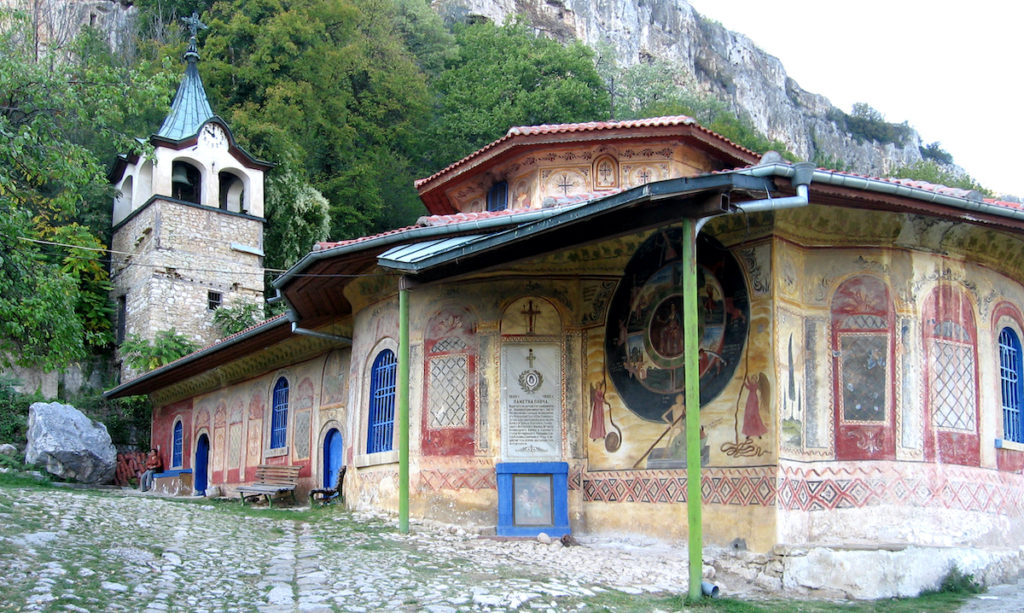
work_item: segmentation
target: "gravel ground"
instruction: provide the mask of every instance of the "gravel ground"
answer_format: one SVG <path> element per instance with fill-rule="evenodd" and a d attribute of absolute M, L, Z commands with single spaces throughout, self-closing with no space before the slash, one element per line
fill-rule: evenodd
<path fill-rule="evenodd" d="M 121 490 L 31 489 L 0 487 L 0 611 L 146 612 L 187 611 L 428 611 L 432 613 L 480 610 L 500 611 L 647 610 L 659 595 L 685 594 L 688 580 L 685 548 L 635 540 L 583 538 L 578 546 L 480 538 L 459 529 L 413 524 L 410 535 L 399 534 L 392 518 L 353 513 L 334 507 L 303 512 L 259 509 L 242 510 L 237 501 L 172 500 Z M 963 606 L 962 613 L 1024 611 L 1024 580 L 1016 584 L 995 587 Z M 719 572 L 714 580 L 729 597 L 761 598 L 780 597 L 737 575 Z"/>
<path fill-rule="evenodd" d="M 444 530 L 414 524 L 410 535 L 402 535 L 383 519 L 333 508 L 297 515 L 297 521 L 261 510 L 241 513 L 236 502 L 216 505 L 165 499 L 128 492 L 99 492 L 0 488 L 0 609 L 26 611 L 428 611 L 437 612 L 480 609 L 565 610 L 607 606 L 611 595 L 628 600 L 629 595 L 685 592 L 687 581 L 685 552 L 675 548 L 597 541 L 572 547 L 528 541 L 503 541 L 475 537 L 458 529 Z"/>

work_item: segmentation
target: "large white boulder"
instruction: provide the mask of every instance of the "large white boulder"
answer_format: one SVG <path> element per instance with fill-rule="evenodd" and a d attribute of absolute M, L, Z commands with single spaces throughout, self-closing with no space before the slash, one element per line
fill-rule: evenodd
<path fill-rule="evenodd" d="M 91 484 L 105 484 L 113 481 L 116 467 L 116 451 L 104 424 L 92 421 L 73 406 L 59 403 L 39 403 L 30 405 L 25 460 L 27 464 L 44 465 L 47 472 L 61 478 Z"/>

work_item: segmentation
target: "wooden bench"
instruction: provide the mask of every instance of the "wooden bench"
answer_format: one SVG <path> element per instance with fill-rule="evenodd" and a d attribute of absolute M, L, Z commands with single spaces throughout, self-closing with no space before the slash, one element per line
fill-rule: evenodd
<path fill-rule="evenodd" d="M 298 480 L 299 466 L 259 465 L 256 470 L 256 479 L 254 483 L 241 486 L 237 490 L 241 497 L 243 506 L 247 500 L 258 500 L 261 496 L 266 498 L 268 506 L 272 506 L 272 497 L 286 493 L 291 495 L 292 501 L 295 505 L 295 490 Z"/>
<path fill-rule="evenodd" d="M 347 466 L 342 466 L 338 472 L 334 488 L 321 488 L 310 490 L 309 494 L 311 502 L 315 501 L 319 502 L 322 506 L 333 500 L 334 498 L 339 497 L 342 504 L 344 504 L 343 484 Z"/>

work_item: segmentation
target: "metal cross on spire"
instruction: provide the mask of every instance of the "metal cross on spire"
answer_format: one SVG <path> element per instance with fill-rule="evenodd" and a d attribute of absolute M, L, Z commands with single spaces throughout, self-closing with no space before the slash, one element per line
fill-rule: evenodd
<path fill-rule="evenodd" d="M 202 23 L 196 11 L 194 11 L 191 16 L 180 18 L 186 25 L 190 32 L 190 38 L 188 48 L 185 55 L 186 59 L 194 59 L 198 60 L 199 57 L 197 49 L 197 34 L 200 29 L 204 30 L 209 28 L 206 24 Z"/>

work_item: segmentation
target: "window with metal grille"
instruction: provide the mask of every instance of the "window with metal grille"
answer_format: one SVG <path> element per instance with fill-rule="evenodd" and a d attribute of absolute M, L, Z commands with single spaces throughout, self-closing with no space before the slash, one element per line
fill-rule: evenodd
<path fill-rule="evenodd" d="M 183 464 L 183 424 L 180 420 L 175 423 L 173 430 L 172 455 L 172 467 L 181 467 Z"/>
<path fill-rule="evenodd" d="M 1000 358 L 1000 375 L 1004 430 L 1003 439 L 1024 444 L 1024 427 L 1022 427 L 1022 380 L 1021 345 L 1017 334 L 1010 328 L 1003 328 L 998 339 Z"/>
<path fill-rule="evenodd" d="M 222 303 L 222 294 L 218 292 L 208 291 L 208 310 L 216 310 L 221 307 Z"/>
<path fill-rule="evenodd" d="M 371 387 L 368 426 L 367 453 L 374 453 L 388 451 L 392 449 L 394 422 L 397 362 L 395 355 L 391 350 L 383 350 L 376 357 L 371 369 Z"/>
<path fill-rule="evenodd" d="M 288 402 L 288 381 L 282 376 L 276 383 L 273 391 L 270 447 L 271 449 L 282 448 L 286 446 L 287 436 Z"/>

